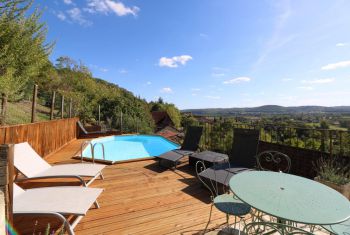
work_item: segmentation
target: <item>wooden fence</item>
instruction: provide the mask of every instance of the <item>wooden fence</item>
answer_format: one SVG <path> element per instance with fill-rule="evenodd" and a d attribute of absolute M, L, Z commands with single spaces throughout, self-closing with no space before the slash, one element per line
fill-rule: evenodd
<path fill-rule="evenodd" d="M 71 141 L 77 138 L 77 129 L 76 124 L 79 118 L 69 118 L 67 119 L 53 120 L 51 121 L 17 125 L 0 127 L 0 144 L 14 144 L 24 142 L 28 142 L 35 150 L 40 156 L 45 157 L 50 154 L 56 151 Z"/>

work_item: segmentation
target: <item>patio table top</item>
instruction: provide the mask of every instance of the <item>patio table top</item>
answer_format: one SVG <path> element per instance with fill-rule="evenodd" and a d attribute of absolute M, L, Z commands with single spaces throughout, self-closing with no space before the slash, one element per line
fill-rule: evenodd
<path fill-rule="evenodd" d="M 231 189 L 239 199 L 260 211 L 278 218 L 305 224 L 322 225 L 340 223 L 350 218 L 350 202 L 342 195 L 336 191 L 324 185 L 312 180 L 294 175 L 276 172 L 260 171 L 247 171 L 236 175 L 230 179 L 229 185 Z"/>

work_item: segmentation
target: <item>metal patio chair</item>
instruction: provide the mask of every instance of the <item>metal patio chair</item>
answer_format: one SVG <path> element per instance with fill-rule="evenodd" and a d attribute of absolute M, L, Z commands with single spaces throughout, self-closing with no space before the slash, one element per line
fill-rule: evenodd
<path fill-rule="evenodd" d="M 257 163 L 257 167 L 259 170 L 268 171 L 274 171 L 286 173 L 289 173 L 291 166 L 291 159 L 286 154 L 276 151 L 272 150 L 268 150 L 260 153 L 256 156 Z"/>
<path fill-rule="evenodd" d="M 235 218 L 234 230 L 236 230 L 237 218 L 238 216 L 241 220 L 251 211 L 251 207 L 234 196 L 234 194 L 230 193 L 225 185 L 219 183 L 215 180 L 216 176 L 216 172 L 214 170 L 214 180 L 202 177 L 199 172 L 206 170 L 205 163 L 202 161 L 197 161 L 195 167 L 198 178 L 205 187 L 210 191 L 211 195 L 211 204 L 210 213 L 209 217 L 208 222 L 204 230 L 204 234 L 205 233 L 209 225 L 211 218 L 212 211 L 213 205 L 220 211 L 226 214 L 226 221 L 227 225 L 226 229 L 230 232 L 232 228 L 230 228 L 229 219 L 230 214 Z M 230 176 L 230 173 L 226 170 L 226 177 L 231 177 Z M 225 177 L 223 174 L 225 172 L 219 172 L 221 173 L 219 177 Z M 239 235 L 240 233 L 240 221 L 239 223 Z M 220 187 L 224 187 L 221 189 Z"/>
<path fill-rule="evenodd" d="M 261 221 L 257 222 L 253 222 L 246 225 L 245 226 L 243 230 L 244 234 L 271 234 L 292 235 L 297 235 L 295 234 L 302 235 L 314 235 L 314 233 L 310 232 L 294 226 L 288 224 L 269 222 L 264 222 Z M 264 226 L 264 232 L 263 232 L 259 229 Z"/>
<path fill-rule="evenodd" d="M 289 173 L 291 166 L 291 161 L 289 157 L 285 154 L 277 151 L 271 150 L 267 150 L 269 151 L 264 151 L 260 153 L 256 156 L 257 167 L 259 170 L 266 171 L 274 171 L 278 172 Z M 262 212 L 258 211 L 254 211 L 254 218 L 252 218 L 256 221 L 266 221 L 264 222 L 268 221 L 262 217 L 266 216 Z M 276 219 L 270 216 L 269 219 L 270 222 L 277 222 Z"/>

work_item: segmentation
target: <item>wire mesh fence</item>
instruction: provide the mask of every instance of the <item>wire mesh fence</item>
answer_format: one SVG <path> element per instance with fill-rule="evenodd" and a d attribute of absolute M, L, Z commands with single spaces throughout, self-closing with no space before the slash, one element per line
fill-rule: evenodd
<path fill-rule="evenodd" d="M 30 123 L 45 121 L 56 119 L 67 118 L 76 116 L 77 114 L 74 109 L 74 103 L 72 99 L 67 99 L 61 94 L 57 92 L 49 92 L 41 89 L 36 85 L 34 85 L 32 95 L 25 96 L 21 99 L 8 99 L 4 96 L 0 97 L 0 125 L 10 125 Z"/>

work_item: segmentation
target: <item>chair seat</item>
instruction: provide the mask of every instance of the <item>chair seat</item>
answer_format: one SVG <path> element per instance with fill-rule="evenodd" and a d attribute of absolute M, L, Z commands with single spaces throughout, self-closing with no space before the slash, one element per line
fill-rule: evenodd
<path fill-rule="evenodd" d="M 79 163 L 75 164 L 68 164 L 54 165 L 52 166 L 48 169 L 33 176 L 36 177 L 46 177 L 59 176 L 74 175 L 78 175 L 84 177 L 93 177 L 100 173 L 105 167 L 105 165 L 99 164 L 82 163 Z"/>
<path fill-rule="evenodd" d="M 244 203 L 238 199 L 234 198 L 232 194 L 221 194 L 223 195 L 219 195 L 214 198 L 214 204 L 217 209 L 227 214 L 237 216 L 243 216 L 249 213 L 251 209 L 251 207 L 245 203 Z"/>
<path fill-rule="evenodd" d="M 16 213 L 42 213 L 49 212 L 53 213 L 56 212 L 61 214 L 70 215 L 86 215 L 86 213 L 91 206 L 96 200 L 98 196 L 102 193 L 103 189 L 72 186 L 48 187 L 30 189 L 24 190 L 20 188 L 16 185 L 13 186 L 17 191 L 22 190 L 14 195 L 13 212 Z"/>

